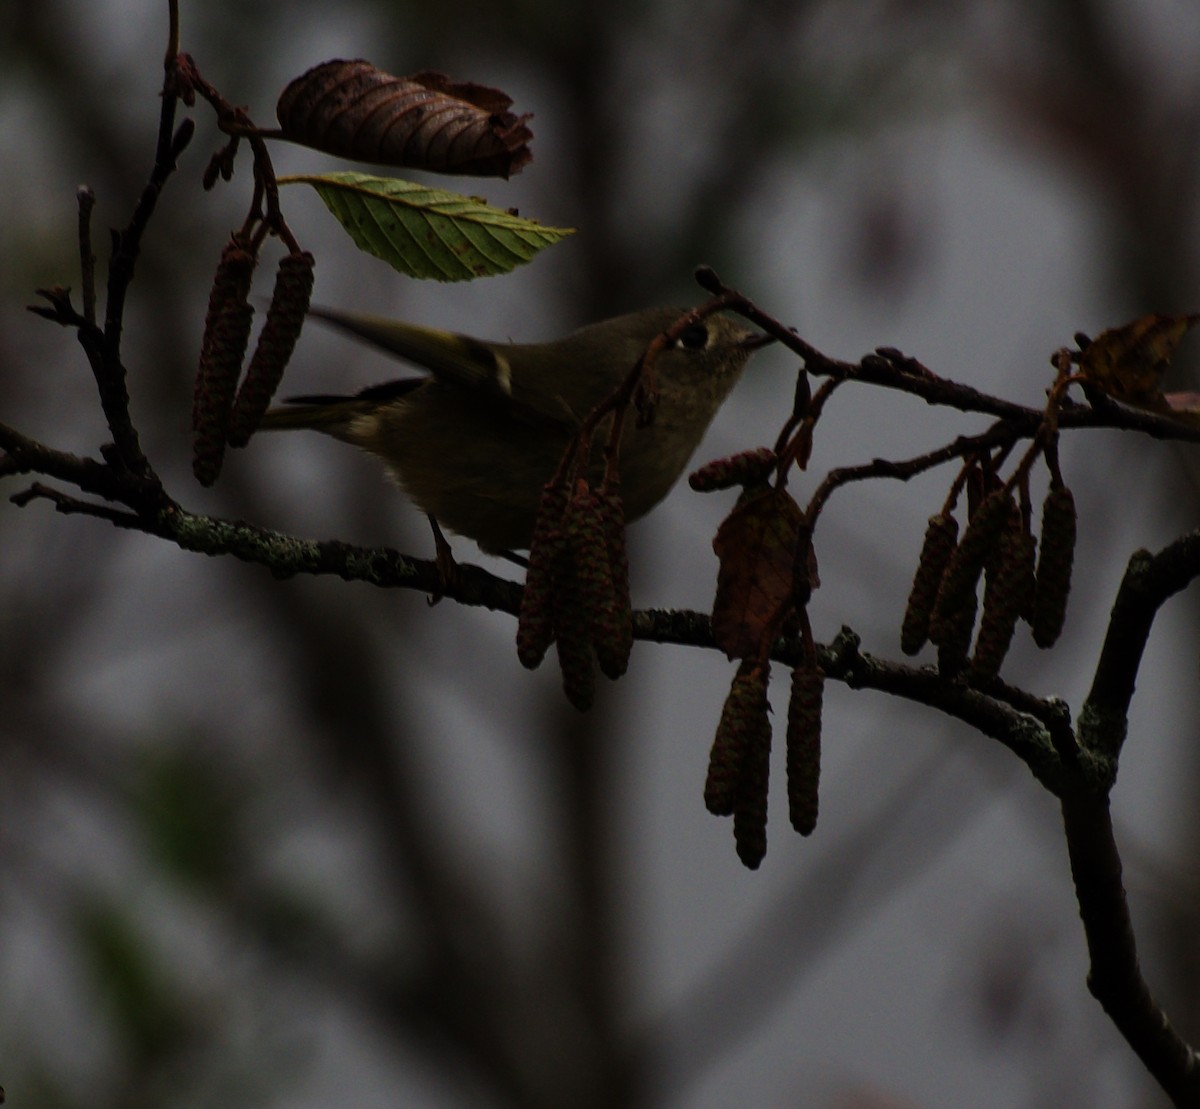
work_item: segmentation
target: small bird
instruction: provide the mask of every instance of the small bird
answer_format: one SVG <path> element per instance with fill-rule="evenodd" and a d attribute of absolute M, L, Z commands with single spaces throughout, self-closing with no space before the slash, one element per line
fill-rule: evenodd
<path fill-rule="evenodd" d="M 396 321 L 321 308 L 311 313 L 428 371 L 428 375 L 371 386 L 352 396 L 300 396 L 266 412 L 259 429 L 314 429 L 378 455 L 409 498 L 436 523 L 473 540 L 487 553 L 511 552 L 529 547 L 543 487 L 553 476 L 581 420 L 628 374 L 652 340 L 680 319 L 688 309 L 664 307 L 644 310 L 588 325 L 556 341 L 534 344 L 491 342 Z M 624 420 L 619 457 L 620 489 L 627 521 L 642 517 L 664 497 L 682 473 L 719 408 L 740 377 L 752 351 L 772 340 L 725 317 L 712 316 L 686 327 L 654 364 L 659 399 L 651 422 L 639 428 L 633 414 Z M 607 425 L 603 422 L 592 451 L 590 477 L 599 479 Z"/>

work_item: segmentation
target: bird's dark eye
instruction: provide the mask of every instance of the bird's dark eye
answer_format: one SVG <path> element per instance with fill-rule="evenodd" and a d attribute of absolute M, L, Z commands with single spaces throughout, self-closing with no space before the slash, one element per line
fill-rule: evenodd
<path fill-rule="evenodd" d="M 691 350 L 704 350 L 708 344 L 709 334 L 706 324 L 696 323 L 688 326 L 681 332 L 677 342 L 680 347 Z"/>

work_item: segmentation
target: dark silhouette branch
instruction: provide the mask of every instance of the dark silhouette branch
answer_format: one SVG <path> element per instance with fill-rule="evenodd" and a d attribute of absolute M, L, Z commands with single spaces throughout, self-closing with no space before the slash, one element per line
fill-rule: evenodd
<path fill-rule="evenodd" d="M 1200 532 L 1191 532 L 1154 554 L 1140 549 L 1130 559 L 1116 599 L 1092 686 L 1079 715 L 1079 745 L 1087 755 L 1067 778 L 1068 787 L 1059 793 L 1072 874 L 1088 946 L 1090 966 L 1088 986 L 1117 1028 L 1177 1106 L 1200 1106 L 1200 1055 L 1179 1035 L 1150 991 L 1141 971 L 1135 935 L 1122 878 L 1122 866 L 1111 820 L 1109 795 L 1116 778 L 1118 762 L 1127 729 L 1127 715 L 1145 646 L 1161 604 L 1200 576 Z"/>
<path fill-rule="evenodd" d="M 1072 874 L 1087 942 L 1090 963 L 1088 986 L 1111 1020 L 1176 1106 L 1200 1107 L 1200 1056 L 1174 1029 L 1164 1011 L 1153 998 L 1141 972 L 1134 933 L 1122 878 L 1122 865 L 1113 830 L 1108 795 L 1083 786 L 1069 791 L 1062 797 L 1062 812 Z"/>
<path fill-rule="evenodd" d="M 988 415 L 1011 423 L 1013 441 L 1035 435 L 1045 417 L 1045 411 L 992 396 L 963 383 L 938 376 L 915 359 L 885 346 L 862 357 L 857 363 L 834 359 L 818 350 L 777 319 L 764 311 L 745 295 L 724 284 L 710 267 L 700 267 L 695 275 L 700 286 L 723 299 L 725 308 L 746 318 L 800 357 L 807 372 L 904 392 L 935 406 Z M 1200 443 L 1200 428 L 1155 412 L 1119 404 L 1098 391 L 1088 389 L 1088 405 L 1065 399 L 1054 420 L 1060 429 L 1104 428 L 1142 432 L 1154 438 Z"/>
<path fill-rule="evenodd" d="M 1159 608 L 1169 598 L 1183 589 L 1200 575 L 1200 530 L 1181 537 L 1155 555 L 1141 549 L 1131 556 L 1111 613 L 1108 628 L 1092 686 L 1081 712 L 1081 739 L 1089 750 L 1109 761 L 1114 779 L 1117 760 L 1125 737 L 1128 711 L 1144 649 Z"/>

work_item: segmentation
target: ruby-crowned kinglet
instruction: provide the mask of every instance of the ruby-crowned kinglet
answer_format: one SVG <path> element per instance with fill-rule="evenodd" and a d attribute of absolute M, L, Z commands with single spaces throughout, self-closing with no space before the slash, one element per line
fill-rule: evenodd
<path fill-rule="evenodd" d="M 414 503 L 443 526 L 476 541 L 483 550 L 494 553 L 528 548 L 543 486 L 551 479 L 581 419 L 625 377 L 654 338 L 681 318 L 687 309 L 654 308 L 595 323 L 556 341 L 537 344 L 495 343 L 381 318 L 313 308 L 312 313 L 429 371 L 431 376 L 376 385 L 350 397 L 304 396 L 265 413 L 261 429 L 313 428 L 379 456 Z M 685 328 L 674 345 L 662 351 L 654 365 L 659 398 L 651 422 L 641 428 L 632 414 L 624 421 L 619 455 L 620 489 L 627 521 L 643 516 L 665 496 L 684 469 L 715 414 L 742 373 L 751 351 L 771 340 L 724 317 L 713 316 Z M 593 456 L 596 477 L 608 421 L 601 426 Z"/>

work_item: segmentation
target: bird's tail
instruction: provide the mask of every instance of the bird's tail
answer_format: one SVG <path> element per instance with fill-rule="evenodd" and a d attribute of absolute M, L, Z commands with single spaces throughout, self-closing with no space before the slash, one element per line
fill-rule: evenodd
<path fill-rule="evenodd" d="M 285 406 L 272 408 L 265 413 L 258 427 L 258 431 L 277 430 L 310 429 L 341 437 L 355 418 L 366 414 L 375 406 L 356 397 L 314 396 L 290 399 Z"/>
<path fill-rule="evenodd" d="M 269 409 L 263 417 L 258 430 L 312 429 L 355 442 L 351 432 L 353 425 L 362 417 L 368 416 L 410 394 L 424 383 L 424 378 L 408 378 L 368 387 L 353 395 L 310 395 L 288 398 L 283 406 Z"/>

